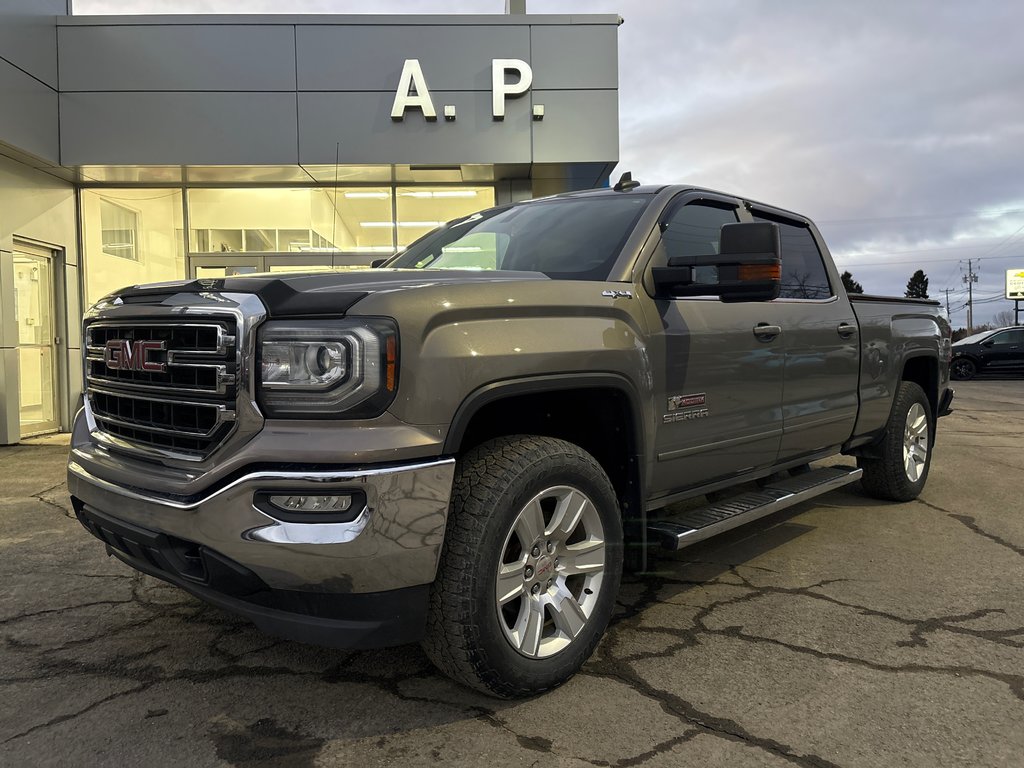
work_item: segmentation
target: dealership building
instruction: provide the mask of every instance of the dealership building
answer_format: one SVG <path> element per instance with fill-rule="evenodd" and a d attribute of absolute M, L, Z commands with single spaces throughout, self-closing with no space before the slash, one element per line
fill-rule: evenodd
<path fill-rule="evenodd" d="M 82 375 L 80 321 L 83 308 L 119 287 L 138 283 L 255 272 L 342 268 L 363 265 L 402 248 L 443 221 L 495 204 L 605 184 L 618 158 L 617 15 L 529 15 L 515 2 L 506 14 L 459 16 L 73 16 L 66 0 L 6 0 L 0 10 L 0 445 L 26 436 L 68 429 L 80 398 Z"/>

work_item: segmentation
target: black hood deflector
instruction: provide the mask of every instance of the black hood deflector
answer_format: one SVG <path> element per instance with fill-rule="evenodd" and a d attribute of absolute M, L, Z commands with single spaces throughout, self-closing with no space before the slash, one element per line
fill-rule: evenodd
<path fill-rule="evenodd" d="M 198 279 L 129 287 L 111 294 L 126 303 L 151 302 L 183 293 L 246 293 L 258 295 L 271 317 L 292 317 L 342 315 L 367 295 L 382 291 L 410 290 L 440 285 L 495 282 L 515 280 L 548 280 L 542 273 L 504 271 L 484 272 L 473 270 L 412 270 L 368 269 L 348 272 L 297 273 L 286 275 L 257 275 Z"/>

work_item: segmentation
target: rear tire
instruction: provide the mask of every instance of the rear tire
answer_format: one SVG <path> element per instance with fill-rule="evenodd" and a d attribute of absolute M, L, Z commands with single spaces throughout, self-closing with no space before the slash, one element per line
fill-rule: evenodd
<path fill-rule="evenodd" d="M 879 446 L 879 456 L 875 458 L 858 457 L 858 466 L 863 469 L 862 486 L 868 494 L 877 498 L 895 501 L 910 501 L 918 496 L 926 484 L 934 441 L 933 430 L 934 421 L 930 404 L 922 388 L 917 383 L 904 381 L 899 385 L 883 438 Z"/>
<path fill-rule="evenodd" d="M 576 673 L 593 652 L 611 617 L 622 571 L 622 526 L 616 494 L 603 469 L 594 458 L 574 444 L 547 437 L 517 436 L 496 439 L 471 450 L 459 461 L 438 574 L 432 588 L 426 636 L 421 646 L 438 669 L 460 682 L 488 694 L 504 698 L 529 696 L 556 687 Z"/>

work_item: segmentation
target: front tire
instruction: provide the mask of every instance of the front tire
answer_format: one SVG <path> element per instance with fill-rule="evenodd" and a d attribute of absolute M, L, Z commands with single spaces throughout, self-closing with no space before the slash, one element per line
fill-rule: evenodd
<path fill-rule="evenodd" d="M 968 358 L 958 358 L 952 361 L 950 368 L 950 374 L 952 379 L 959 380 L 969 380 L 974 378 L 977 374 L 977 364 L 972 360 Z"/>
<path fill-rule="evenodd" d="M 509 698 L 533 695 L 557 686 L 576 673 L 593 652 L 611 617 L 622 571 L 622 537 L 621 518 L 615 491 L 597 460 L 574 444 L 547 437 L 519 436 L 495 439 L 470 451 L 459 461 L 439 571 L 433 586 L 424 649 L 437 668 L 460 682 L 494 696 Z"/>
<path fill-rule="evenodd" d="M 929 470 L 933 443 L 933 417 L 930 404 L 922 388 L 917 383 L 904 381 L 899 385 L 883 438 L 879 446 L 880 456 L 872 458 L 858 457 L 858 465 L 863 469 L 862 486 L 869 495 L 882 499 L 905 502 L 916 498 L 924 488 Z"/>

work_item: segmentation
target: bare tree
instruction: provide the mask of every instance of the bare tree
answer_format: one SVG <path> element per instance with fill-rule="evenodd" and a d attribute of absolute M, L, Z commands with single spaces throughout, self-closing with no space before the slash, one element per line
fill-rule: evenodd
<path fill-rule="evenodd" d="M 1010 310 L 1003 310 L 993 315 L 992 322 L 995 327 L 1014 326 L 1014 313 Z"/>

